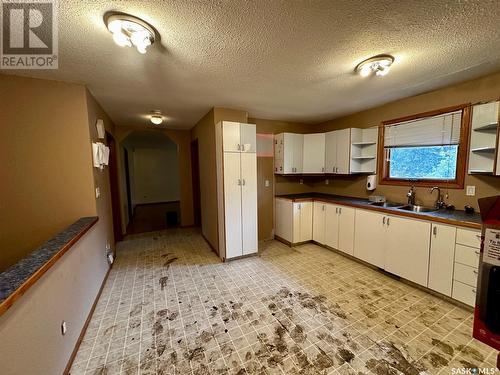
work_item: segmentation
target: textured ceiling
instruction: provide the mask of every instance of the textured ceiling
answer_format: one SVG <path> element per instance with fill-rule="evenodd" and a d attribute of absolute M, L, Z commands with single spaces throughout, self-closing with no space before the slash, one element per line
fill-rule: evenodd
<path fill-rule="evenodd" d="M 489 73 L 500 70 L 500 8 L 498 0 L 461 1 L 409 0 L 404 1 L 284 0 L 235 0 L 103 1 L 59 0 L 59 70 L 21 72 L 30 76 L 85 83 L 93 94 L 118 125 L 143 126 L 148 124 L 145 115 L 152 109 L 161 109 L 169 118 L 163 125 L 178 128 L 191 128 L 213 105 L 247 110 L 251 117 L 315 123 Z M 121 48 L 115 45 L 102 20 L 104 13 L 113 10 L 133 14 L 152 24 L 161 36 L 161 46 L 157 42 L 146 55 L 141 55 L 131 48 Z M 353 73 L 353 69 L 361 60 L 380 53 L 390 53 L 396 57 L 396 63 L 388 77 L 363 79 Z"/>

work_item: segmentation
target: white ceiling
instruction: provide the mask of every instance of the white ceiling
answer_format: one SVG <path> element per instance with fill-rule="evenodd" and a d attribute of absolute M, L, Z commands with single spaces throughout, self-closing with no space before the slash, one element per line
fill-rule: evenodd
<path fill-rule="evenodd" d="M 461 1 L 409 0 L 398 1 L 378 0 L 309 0 L 257 0 L 253 1 L 235 0 L 101 1 L 59 0 L 59 69 L 55 71 L 30 71 L 21 73 L 31 76 L 84 83 L 118 125 L 137 126 L 149 125 L 145 116 L 151 109 L 160 109 L 170 118 L 163 125 L 176 128 L 191 128 L 213 105 L 247 110 L 252 117 L 315 123 L 496 71 L 500 70 L 500 8 L 498 0 Z M 121 48 L 115 45 L 102 20 L 104 13 L 113 10 L 133 14 L 152 24 L 161 36 L 161 46 L 157 42 L 146 55 L 141 55 L 131 48 Z M 380 53 L 390 53 L 396 57 L 396 63 L 389 75 L 382 78 L 363 78 L 352 73 L 353 69 L 361 60 Z"/>

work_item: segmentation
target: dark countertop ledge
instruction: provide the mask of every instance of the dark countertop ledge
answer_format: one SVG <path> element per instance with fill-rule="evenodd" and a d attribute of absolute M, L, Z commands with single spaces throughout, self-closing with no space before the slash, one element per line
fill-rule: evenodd
<path fill-rule="evenodd" d="M 32 252 L 27 256 L 1 273 L 0 274 L 0 315 L 8 309 L 13 303 L 18 298 L 32 285 L 66 252 L 98 221 L 98 217 L 82 217 L 39 247 Z"/>
<path fill-rule="evenodd" d="M 479 213 L 469 214 L 461 210 L 440 210 L 432 212 L 418 213 L 406 211 L 395 208 L 387 208 L 370 205 L 370 201 L 366 199 L 321 193 L 301 193 L 299 194 L 294 194 L 276 195 L 277 198 L 281 198 L 298 201 L 316 200 L 326 202 L 342 204 L 349 206 L 383 212 L 401 216 L 411 217 L 424 220 L 435 221 L 447 224 L 476 229 L 481 229 L 482 220 Z"/>

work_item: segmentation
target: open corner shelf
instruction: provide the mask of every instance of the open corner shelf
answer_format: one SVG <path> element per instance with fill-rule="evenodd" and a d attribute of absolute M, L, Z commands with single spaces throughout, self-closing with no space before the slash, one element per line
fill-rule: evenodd
<path fill-rule="evenodd" d="M 474 152 L 491 152 L 495 152 L 496 150 L 496 148 L 494 147 L 480 147 L 478 148 L 474 148 L 469 151 Z"/>
<path fill-rule="evenodd" d="M 493 123 L 485 125 L 472 129 L 475 131 L 487 131 L 496 130 L 498 126 L 498 123 Z"/>

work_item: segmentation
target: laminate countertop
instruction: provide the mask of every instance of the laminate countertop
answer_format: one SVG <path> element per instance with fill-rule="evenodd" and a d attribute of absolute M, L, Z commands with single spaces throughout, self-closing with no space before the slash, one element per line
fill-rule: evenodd
<path fill-rule="evenodd" d="M 80 238 L 98 221 L 98 217 L 83 217 L 78 220 L 36 249 L 24 258 L 4 271 L 0 273 L 0 314 L 6 311 L 13 303 L 17 299 L 47 271 L 62 255 L 69 250 L 76 241 Z"/>
<path fill-rule="evenodd" d="M 451 210 L 443 209 L 431 212 L 418 212 L 407 211 L 396 208 L 382 207 L 378 207 L 370 204 L 371 202 L 367 199 L 358 198 L 336 195 L 320 193 L 303 193 L 297 194 L 276 195 L 276 198 L 281 198 L 291 200 L 296 202 L 305 201 L 319 201 L 336 204 L 371 210 L 396 215 L 438 222 L 458 226 L 475 229 L 481 229 L 482 220 L 479 213 L 475 213 L 469 214 L 462 210 Z"/>

